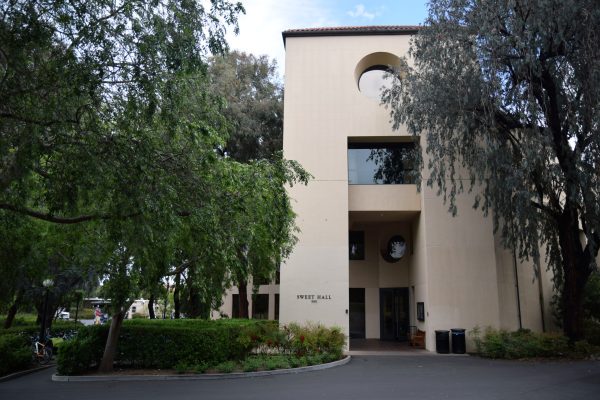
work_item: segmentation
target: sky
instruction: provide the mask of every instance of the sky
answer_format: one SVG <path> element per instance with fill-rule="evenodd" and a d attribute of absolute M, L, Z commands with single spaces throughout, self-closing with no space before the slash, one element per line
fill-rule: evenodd
<path fill-rule="evenodd" d="M 266 54 L 271 58 L 276 60 L 279 67 L 279 75 L 283 76 L 284 60 L 285 53 L 281 34 L 283 30 L 301 28 L 347 26 L 382 25 L 418 25 L 423 23 L 427 14 L 426 0 L 241 0 L 246 10 L 246 15 L 242 15 L 239 20 L 240 33 L 236 36 L 229 32 L 227 38 L 231 49 L 244 51 L 258 55 Z"/>

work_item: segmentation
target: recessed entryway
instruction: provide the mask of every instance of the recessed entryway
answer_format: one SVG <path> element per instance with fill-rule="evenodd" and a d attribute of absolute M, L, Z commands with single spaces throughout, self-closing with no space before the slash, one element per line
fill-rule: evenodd
<path fill-rule="evenodd" d="M 408 341 L 410 320 L 409 317 L 409 297 L 408 288 L 380 288 L 380 340 L 403 341 Z"/>

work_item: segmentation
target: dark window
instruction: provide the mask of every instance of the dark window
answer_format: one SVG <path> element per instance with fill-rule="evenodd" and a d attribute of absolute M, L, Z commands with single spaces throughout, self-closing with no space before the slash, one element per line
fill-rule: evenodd
<path fill-rule="evenodd" d="M 348 184 L 410 184 L 415 182 L 415 147 L 414 143 L 349 143 L 348 148 Z"/>
<path fill-rule="evenodd" d="M 365 288 L 349 288 L 349 328 L 350 338 L 365 338 L 365 297 Z"/>
<path fill-rule="evenodd" d="M 257 294 L 253 295 L 252 312 L 252 319 L 268 319 L 268 314 L 269 294 Z"/>
<path fill-rule="evenodd" d="M 234 318 L 238 318 L 240 317 L 239 308 L 239 294 L 233 294 L 232 297 L 232 312 L 231 317 Z"/>
<path fill-rule="evenodd" d="M 365 259 L 364 231 L 349 231 L 349 260 L 363 260 Z"/>
<path fill-rule="evenodd" d="M 275 320 L 279 320 L 279 314 L 280 300 L 280 296 L 279 294 L 275 294 L 275 317 L 274 315 Z"/>

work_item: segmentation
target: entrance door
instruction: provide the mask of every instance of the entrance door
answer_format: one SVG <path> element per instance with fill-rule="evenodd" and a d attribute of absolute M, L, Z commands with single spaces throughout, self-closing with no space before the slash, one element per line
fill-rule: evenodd
<path fill-rule="evenodd" d="M 349 288 L 349 328 L 350 338 L 353 339 L 365 338 L 365 288 Z"/>
<path fill-rule="evenodd" d="M 380 288 L 380 340 L 395 340 L 402 341 L 408 339 L 409 321 L 409 304 L 408 288 Z"/>

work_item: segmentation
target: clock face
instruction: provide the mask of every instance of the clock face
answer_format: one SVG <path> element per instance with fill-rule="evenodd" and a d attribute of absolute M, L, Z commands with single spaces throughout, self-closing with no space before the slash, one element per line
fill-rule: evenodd
<path fill-rule="evenodd" d="M 390 239 L 388 243 L 387 250 L 389 258 L 395 262 L 400 260 L 404 255 L 406 251 L 406 242 L 403 237 L 399 235 L 395 235 Z"/>

